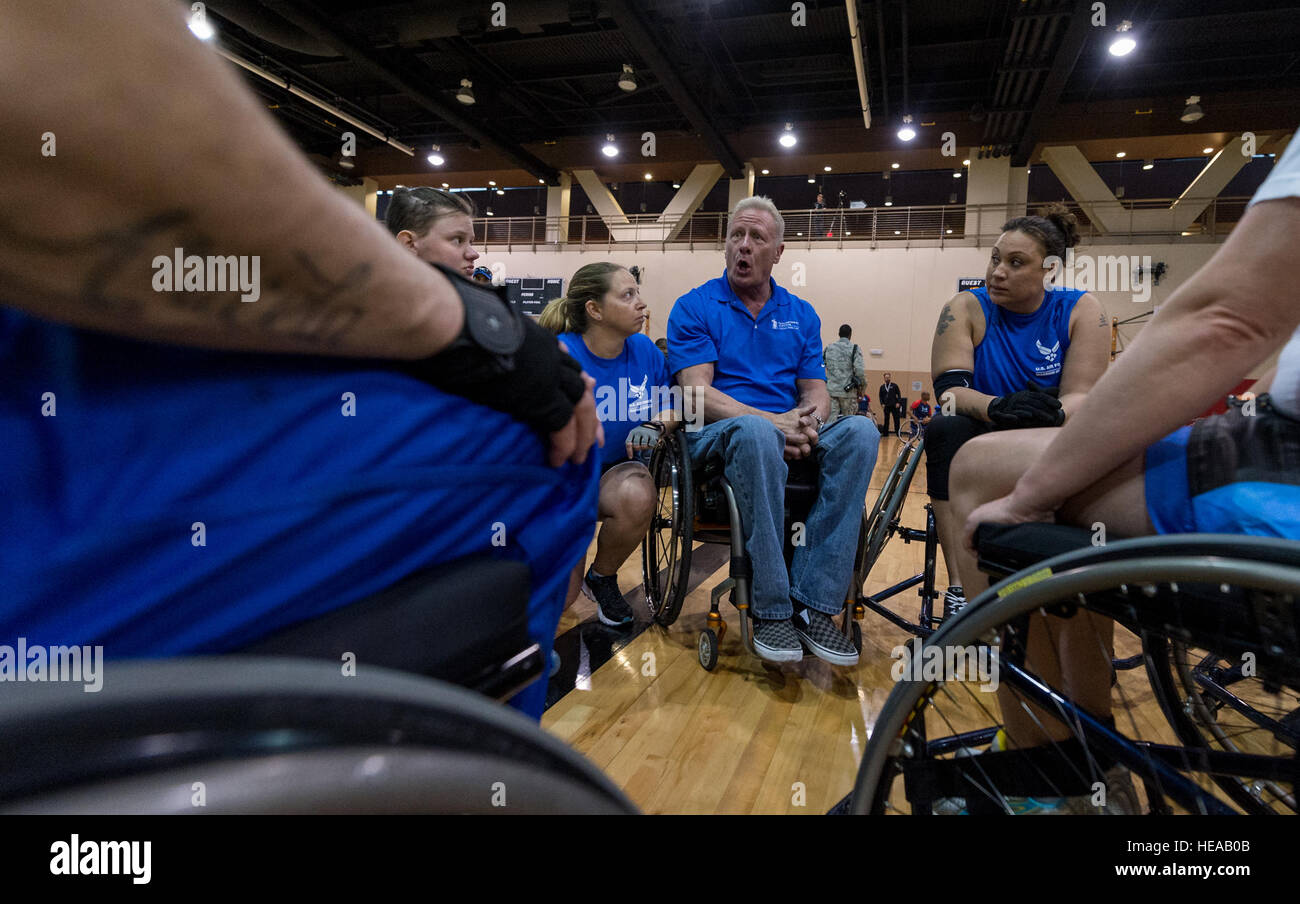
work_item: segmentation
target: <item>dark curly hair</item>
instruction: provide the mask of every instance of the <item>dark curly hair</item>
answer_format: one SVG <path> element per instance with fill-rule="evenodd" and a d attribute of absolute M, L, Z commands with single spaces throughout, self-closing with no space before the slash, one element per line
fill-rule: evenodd
<path fill-rule="evenodd" d="M 1044 250 L 1044 260 L 1054 256 L 1064 261 L 1066 256 L 1066 250 L 1075 246 L 1078 241 L 1077 219 L 1063 203 L 1052 203 L 1045 208 L 1042 216 L 1025 216 L 1013 218 L 1003 225 L 1002 231 L 1020 231 L 1036 240 Z"/>

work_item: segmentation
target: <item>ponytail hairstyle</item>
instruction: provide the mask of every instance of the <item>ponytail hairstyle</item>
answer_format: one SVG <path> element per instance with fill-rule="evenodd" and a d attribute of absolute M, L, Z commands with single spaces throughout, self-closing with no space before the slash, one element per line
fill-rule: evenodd
<path fill-rule="evenodd" d="M 1002 231 L 1019 231 L 1031 237 L 1043 248 L 1045 261 L 1054 256 L 1065 263 L 1067 249 L 1074 247 L 1078 241 L 1077 219 L 1064 204 L 1058 202 L 1047 205 L 1044 209 L 1042 216 L 1024 216 L 1011 219 L 1002 227 Z"/>
<path fill-rule="evenodd" d="M 581 267 L 571 278 L 566 295 L 550 302 L 539 317 L 538 322 L 542 327 L 556 334 L 568 332 L 585 334 L 590 325 L 586 307 L 587 303 L 593 300 L 600 303 L 610 288 L 613 274 L 627 268 L 611 262 L 596 262 Z"/>
<path fill-rule="evenodd" d="M 430 187 L 399 188 L 394 191 L 385 216 L 385 224 L 394 236 L 405 230 L 420 238 L 427 234 L 433 223 L 444 216 L 455 214 L 475 215 L 474 203 L 467 195 Z"/>

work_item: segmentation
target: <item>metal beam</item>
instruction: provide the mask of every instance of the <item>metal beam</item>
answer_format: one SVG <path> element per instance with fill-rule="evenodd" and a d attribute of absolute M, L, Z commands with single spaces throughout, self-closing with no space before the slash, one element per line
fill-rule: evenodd
<path fill-rule="evenodd" d="M 607 5 L 610 13 L 630 44 L 650 67 L 673 101 L 690 122 L 729 177 L 740 178 L 743 174 L 743 163 L 721 133 L 714 128 L 711 117 L 698 103 L 691 88 L 684 84 L 677 74 L 678 66 L 660 46 L 657 38 L 643 20 L 640 14 L 628 0 L 609 0 Z"/>
<path fill-rule="evenodd" d="M 1011 166 L 1023 167 L 1027 164 L 1037 141 L 1037 134 L 1044 123 L 1056 109 L 1065 86 L 1077 63 L 1091 29 L 1090 18 L 1092 0 L 1076 0 L 1066 32 L 1059 48 L 1054 54 L 1052 67 L 1043 83 L 1028 121 L 1022 130 L 1012 155 Z"/>
<path fill-rule="evenodd" d="M 394 86 L 416 104 L 432 113 L 470 138 L 502 155 L 519 167 L 550 183 L 558 180 L 559 172 L 518 145 L 491 132 L 468 119 L 425 87 L 391 66 L 374 50 L 358 38 L 320 16 L 318 12 L 299 0 L 262 0 L 263 4 L 306 33 L 326 43 L 355 64 L 366 74 Z"/>

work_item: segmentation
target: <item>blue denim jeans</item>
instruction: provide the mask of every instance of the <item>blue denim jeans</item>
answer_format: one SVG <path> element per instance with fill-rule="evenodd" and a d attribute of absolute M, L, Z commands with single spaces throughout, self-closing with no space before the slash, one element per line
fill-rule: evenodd
<path fill-rule="evenodd" d="M 801 546 L 796 546 L 789 575 L 785 569 L 783 553 L 784 494 L 788 470 L 783 456 L 784 437 L 779 428 L 761 416 L 748 415 L 710 423 L 696 433 L 686 433 L 689 453 L 695 463 L 719 457 L 735 494 L 743 525 L 744 541 L 753 566 L 753 614 L 762 619 L 789 619 L 793 613 L 791 599 L 829 615 L 840 613 L 852 574 L 864 501 L 877 456 L 880 433 L 867 417 L 845 417 L 826 425 L 814 450 L 820 473 L 818 497 L 809 514 Z"/>

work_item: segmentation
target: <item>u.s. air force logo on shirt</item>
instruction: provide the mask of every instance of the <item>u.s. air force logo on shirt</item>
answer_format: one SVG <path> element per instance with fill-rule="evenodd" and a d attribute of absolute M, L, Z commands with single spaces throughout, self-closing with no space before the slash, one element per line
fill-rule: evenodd
<path fill-rule="evenodd" d="M 638 385 L 634 385 L 627 381 L 628 385 L 627 392 L 629 400 L 628 412 L 629 418 L 633 420 L 648 417 L 651 401 L 647 395 L 648 373 Z"/>
<path fill-rule="evenodd" d="M 1046 362 L 1035 366 L 1034 371 L 1036 375 L 1045 376 L 1055 375 L 1061 373 L 1061 364 L 1058 360 L 1060 352 L 1060 343 L 1059 339 L 1051 348 L 1046 347 L 1041 341 L 1036 339 L 1035 341 L 1038 352 L 1043 356 Z"/>

